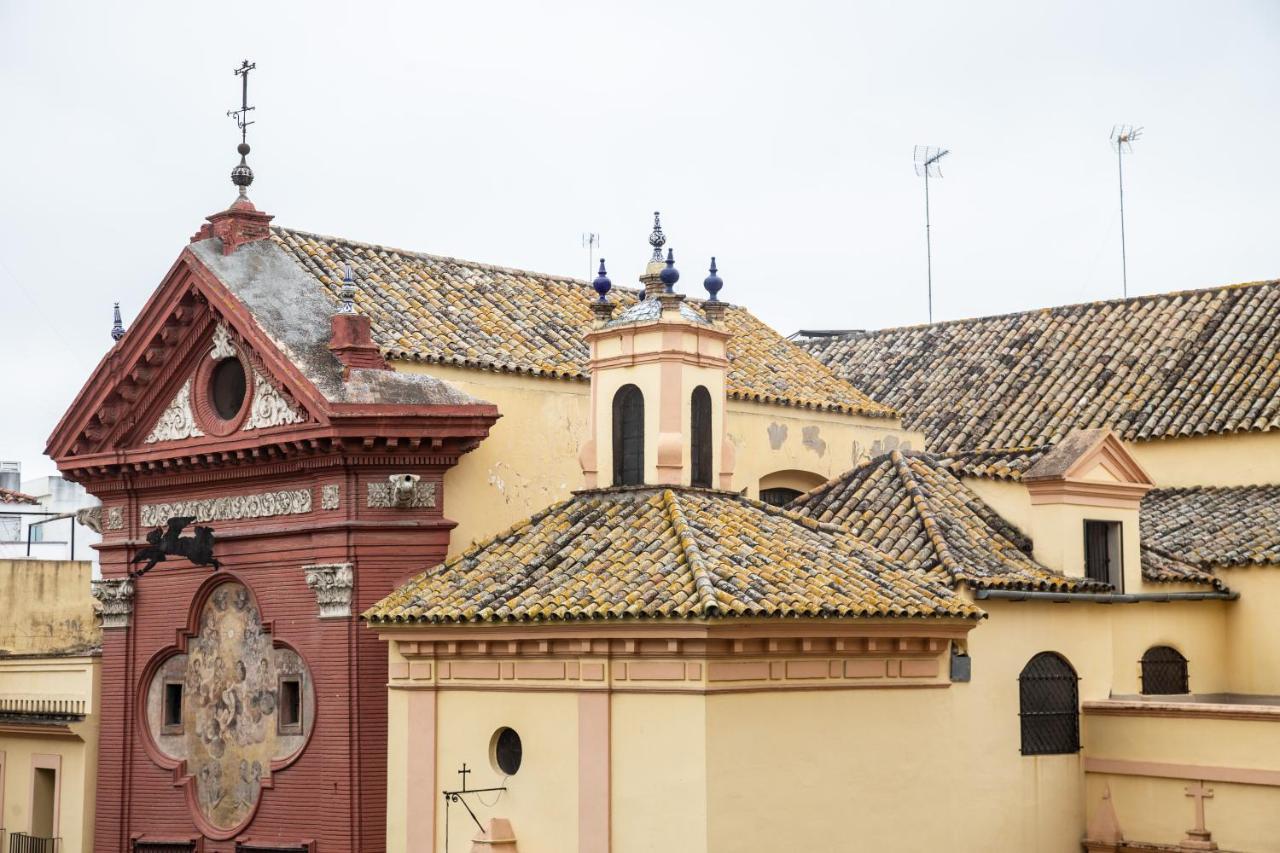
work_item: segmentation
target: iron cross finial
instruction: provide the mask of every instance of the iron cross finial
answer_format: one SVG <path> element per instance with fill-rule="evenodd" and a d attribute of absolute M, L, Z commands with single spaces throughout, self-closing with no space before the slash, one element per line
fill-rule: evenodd
<path fill-rule="evenodd" d="M 467 768 L 465 761 L 461 770 L 457 771 L 462 777 L 462 789 L 465 793 L 466 789 L 466 775 L 474 771 Z"/>
<path fill-rule="evenodd" d="M 242 133 L 242 143 L 247 142 L 247 127 L 255 122 L 248 121 L 248 113 L 256 108 L 247 105 L 247 92 L 249 72 L 256 68 L 256 63 L 251 63 L 246 59 L 239 68 L 234 69 L 234 74 L 242 78 L 242 105 L 240 109 L 228 111 L 226 115 L 235 119 L 238 127 Z"/>

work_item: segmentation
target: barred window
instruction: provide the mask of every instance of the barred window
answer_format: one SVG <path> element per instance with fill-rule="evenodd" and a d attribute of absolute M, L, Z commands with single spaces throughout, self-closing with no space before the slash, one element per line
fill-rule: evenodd
<path fill-rule="evenodd" d="M 1034 656 L 1023 669 L 1019 677 L 1021 738 L 1021 754 L 1026 755 L 1064 754 L 1077 752 L 1079 747 L 1078 677 L 1069 663 L 1057 653 L 1043 652 Z"/>
<path fill-rule="evenodd" d="M 691 397 L 691 484 L 695 486 L 710 487 L 712 483 L 713 451 L 712 446 L 712 408 L 710 394 L 704 386 L 698 386 L 693 391 Z"/>
<path fill-rule="evenodd" d="M 639 485 L 644 483 L 644 405 L 643 394 L 637 386 L 629 384 L 619 389 L 613 399 L 612 409 L 613 419 L 612 429 L 613 445 L 613 485 Z"/>
<path fill-rule="evenodd" d="M 1186 658 L 1174 648 L 1167 646 L 1156 646 L 1147 650 L 1141 660 L 1141 671 L 1142 693 L 1154 695 L 1184 694 L 1189 693 L 1188 663 Z"/>

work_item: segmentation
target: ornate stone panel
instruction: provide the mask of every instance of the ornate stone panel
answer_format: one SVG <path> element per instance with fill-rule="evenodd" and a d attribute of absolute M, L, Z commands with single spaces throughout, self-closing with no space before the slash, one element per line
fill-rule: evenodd
<path fill-rule="evenodd" d="M 186 654 L 171 655 L 158 667 L 148 687 L 145 712 L 150 734 L 160 752 L 175 760 L 186 760 L 186 768 L 194 783 L 195 803 L 203 820 L 220 832 L 231 832 L 245 825 L 255 812 L 264 782 L 270 781 L 271 763 L 292 756 L 302 748 L 315 719 L 315 696 L 308 670 L 296 652 L 274 645 L 250 591 L 240 583 L 228 582 L 217 587 L 201 609 L 198 634 L 189 640 Z M 166 720 L 166 685 L 181 684 L 180 721 Z M 283 683 L 296 682 L 297 721 L 285 718 Z"/>
<path fill-rule="evenodd" d="M 262 373 L 255 369 L 253 373 L 255 383 L 250 412 L 242 429 L 249 430 L 305 422 L 308 416 L 283 396 Z"/>
<path fill-rule="evenodd" d="M 319 564 L 303 567 L 307 584 L 316 594 L 320 618 L 345 618 L 351 616 L 351 602 L 354 579 L 353 565 L 349 563 Z"/>
<path fill-rule="evenodd" d="M 135 589 L 132 579 L 109 579 L 92 581 L 91 591 L 93 597 L 101 603 L 102 628 L 128 628 L 132 612 Z"/>
<path fill-rule="evenodd" d="M 428 508 L 436 506 L 436 484 L 432 482 L 422 482 L 416 475 L 402 475 L 389 476 L 387 483 L 367 483 L 367 506 L 371 508 Z M 404 482 L 406 477 L 413 478 L 409 483 Z"/>
<path fill-rule="evenodd" d="M 75 518 L 76 522 L 84 526 L 97 533 L 102 533 L 102 506 L 79 509 L 75 513 Z"/>
<path fill-rule="evenodd" d="M 192 381 L 188 379 L 162 414 L 143 442 L 149 444 L 165 441 L 172 441 L 201 436 L 206 434 L 197 426 L 190 402 Z"/>
<path fill-rule="evenodd" d="M 140 524 L 145 527 L 161 527 L 169 518 L 179 516 L 191 516 L 202 522 L 246 519 L 309 513 L 312 509 L 312 494 L 310 489 L 278 491 L 158 504 L 145 504 L 140 507 Z"/>
<path fill-rule="evenodd" d="M 123 528 L 123 507 L 116 506 L 108 508 L 105 528 L 108 530 L 118 530 Z"/>
<path fill-rule="evenodd" d="M 339 508 L 340 502 L 340 486 L 336 484 L 327 484 L 322 486 L 321 505 L 321 510 L 335 510 Z"/>

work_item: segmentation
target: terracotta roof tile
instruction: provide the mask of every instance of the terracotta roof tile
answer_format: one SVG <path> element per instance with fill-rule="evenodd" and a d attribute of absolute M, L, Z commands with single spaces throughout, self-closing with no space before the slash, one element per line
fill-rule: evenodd
<path fill-rule="evenodd" d="M 1206 487 L 1152 490 L 1144 498 L 1141 509 L 1142 545 L 1201 570 L 1210 570 L 1217 567 L 1257 565 L 1280 565 L 1280 485 L 1234 487 Z"/>
<path fill-rule="evenodd" d="M 0 487 L 0 504 L 16 504 L 39 505 L 39 500 L 33 496 L 8 488 Z"/>
<path fill-rule="evenodd" d="M 869 462 L 795 499 L 789 508 L 819 521 L 842 525 L 861 538 L 911 567 L 927 573 L 942 572 L 951 583 L 962 582 L 972 587 L 1060 591 L 1109 591 L 1111 586 L 1087 579 L 1069 577 L 1039 564 L 1030 556 L 1031 542 L 948 471 L 943 462 L 925 454 L 907 454 L 895 451 Z"/>
<path fill-rule="evenodd" d="M 321 285 L 327 298 L 336 305 L 344 264 L 350 262 L 361 285 L 356 298 L 357 311 L 370 317 L 374 339 L 387 357 L 586 381 L 587 347 L 583 335 L 592 325 L 590 302 L 595 292 L 583 281 L 383 247 L 282 228 L 272 228 L 273 240 Z M 724 322 L 735 335 L 729 342 L 728 394 L 732 398 L 891 418 L 895 413 L 849 385 L 801 347 L 796 346 L 741 307 L 729 307 Z M 615 287 L 613 297 L 622 309 L 635 303 L 637 292 Z M 701 302 L 690 298 L 685 304 L 696 308 Z"/>
<path fill-rule="evenodd" d="M 825 617 L 980 617 L 984 614 L 940 583 L 895 562 L 839 526 L 826 524 L 731 493 L 707 490 L 639 488 L 581 492 L 440 566 L 419 575 L 364 613 L 374 622 L 534 622 L 614 618 Z"/>
<path fill-rule="evenodd" d="M 901 412 L 906 427 L 923 431 L 934 453 L 1054 444 L 1073 429 L 1109 427 L 1124 441 L 1280 428 L 1280 280 L 1053 308 L 1000 316 L 811 339 L 804 345 L 856 387 Z"/>

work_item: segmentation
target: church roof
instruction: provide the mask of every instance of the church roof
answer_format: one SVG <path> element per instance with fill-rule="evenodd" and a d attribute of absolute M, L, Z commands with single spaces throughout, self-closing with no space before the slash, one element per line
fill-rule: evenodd
<path fill-rule="evenodd" d="M 841 527 L 823 523 L 728 492 L 686 488 L 632 487 L 581 492 L 410 581 L 364 613 L 371 622 L 538 622 L 630 618 L 817 617 L 934 617 L 981 618 L 982 612 L 951 591 L 946 584 L 891 559 Z"/>
<path fill-rule="evenodd" d="M 1258 565 L 1280 565 L 1280 485 L 1260 486 L 1175 488 L 1153 490 L 1144 497 L 1141 507 L 1141 527 L 1144 547 L 1203 571 L 1216 568 Z"/>
<path fill-rule="evenodd" d="M 814 520 L 841 525 L 898 561 L 921 572 L 940 573 L 951 583 L 962 582 L 971 587 L 1058 591 L 1111 591 L 1109 585 L 1084 578 L 1069 577 L 1039 564 L 1030 556 L 1031 542 L 947 470 L 943 462 L 925 454 L 905 454 L 896 450 L 872 460 L 797 498 L 788 507 Z"/>
<path fill-rule="evenodd" d="M 0 487 L 0 504 L 18 504 L 39 505 L 39 499 L 19 491 L 3 487 Z"/>
<path fill-rule="evenodd" d="M 1124 441 L 1280 428 L 1280 280 L 1059 307 L 1007 315 L 810 339 L 807 348 L 863 392 L 901 412 L 906 427 L 923 431 L 932 450 L 942 453 L 981 449 L 1027 448 L 1056 443 L 1073 429 L 1109 427 Z"/>
<path fill-rule="evenodd" d="M 587 380 L 588 349 L 583 334 L 592 327 L 591 301 L 596 295 L 584 281 L 390 248 L 282 228 L 272 228 L 272 237 L 320 287 L 331 303 L 337 304 L 344 263 L 352 263 L 360 286 L 356 298 L 357 310 L 371 319 L 373 340 L 389 359 L 413 360 L 540 376 Z M 733 335 L 729 342 L 728 394 L 732 398 L 879 417 L 893 417 L 895 413 L 837 377 L 829 368 L 742 308 L 729 307 L 724 322 Z M 637 301 L 637 293 L 615 287 L 611 296 L 623 312 Z"/>

